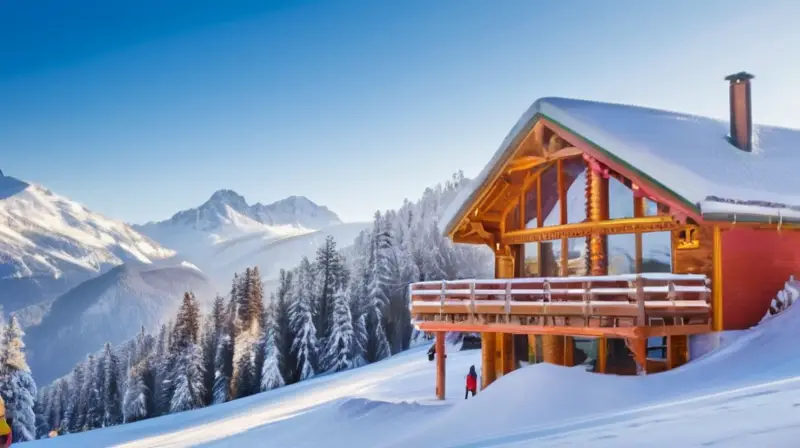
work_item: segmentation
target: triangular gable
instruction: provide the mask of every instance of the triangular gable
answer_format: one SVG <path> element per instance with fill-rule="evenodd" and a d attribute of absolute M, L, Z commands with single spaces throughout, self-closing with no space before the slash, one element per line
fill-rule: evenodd
<path fill-rule="evenodd" d="M 773 127 L 757 126 L 755 148 L 752 154 L 739 150 L 727 140 L 727 124 L 719 120 L 639 107 L 557 98 L 544 98 L 535 102 L 521 118 L 503 142 L 488 164 L 467 189 L 461 192 L 447 210 L 441 222 L 441 229 L 446 236 L 452 234 L 479 200 L 492 186 L 512 158 L 540 121 L 544 121 L 573 145 L 588 153 L 639 183 L 653 195 L 699 222 L 705 207 L 723 217 L 719 197 L 736 204 L 733 213 L 751 213 L 769 218 L 780 215 L 784 218 L 795 216 L 800 221 L 800 212 L 785 204 L 800 204 L 800 176 L 794 175 L 794 167 L 800 159 L 800 131 Z M 771 208 L 763 206 L 764 201 L 777 205 Z M 751 201 L 760 206 L 747 207 Z"/>

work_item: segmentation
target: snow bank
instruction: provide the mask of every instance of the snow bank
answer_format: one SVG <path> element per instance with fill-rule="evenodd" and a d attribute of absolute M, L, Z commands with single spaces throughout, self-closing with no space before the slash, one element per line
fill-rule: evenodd
<path fill-rule="evenodd" d="M 762 319 L 762 323 L 770 319 L 774 316 L 780 313 L 793 304 L 800 296 L 800 282 L 796 281 L 792 275 L 785 284 L 784 289 L 778 292 L 776 296 L 771 302 L 770 307 L 765 315 Z"/>
<path fill-rule="evenodd" d="M 724 446 L 746 446 L 730 436 L 737 433 L 752 446 L 793 446 L 778 443 L 772 438 L 779 418 L 786 429 L 798 427 L 799 414 L 785 411 L 800 403 L 800 349 L 796 343 L 800 319 L 800 307 L 792 307 L 752 329 L 709 337 L 720 347 L 675 370 L 654 375 L 622 377 L 592 374 L 578 369 L 542 364 L 526 367 L 503 377 L 473 398 L 464 401 L 464 377 L 470 365 L 480 366 L 480 351 L 459 351 L 448 345 L 446 402 L 434 401 L 435 363 L 427 361 L 426 345 L 366 367 L 334 375 L 330 375 L 222 405 L 111 428 L 31 443 L 30 446 L 98 447 L 239 446 L 346 447 L 418 447 L 556 446 L 611 446 L 615 441 L 626 440 L 621 446 L 638 446 L 644 439 L 654 446 L 692 446 L 715 441 Z M 796 440 L 787 432 L 781 440 Z"/>

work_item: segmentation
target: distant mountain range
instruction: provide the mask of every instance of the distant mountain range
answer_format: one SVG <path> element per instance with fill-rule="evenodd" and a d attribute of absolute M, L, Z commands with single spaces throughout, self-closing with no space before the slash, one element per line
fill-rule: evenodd
<path fill-rule="evenodd" d="M 143 326 L 149 332 L 155 332 L 159 326 L 174 317 L 185 291 L 193 291 L 203 308 L 208 309 L 217 291 L 205 275 L 189 263 L 183 262 L 177 264 L 159 263 L 153 265 L 130 263 L 112 269 L 104 274 L 84 282 L 57 298 L 39 324 L 28 329 L 26 339 L 28 360 L 37 381 L 44 384 L 66 373 L 88 353 L 99 350 L 106 341 L 116 345 L 136 335 Z"/>
<path fill-rule="evenodd" d="M 91 211 L 79 204 L 56 194 L 41 186 L 27 183 L 12 177 L 0 176 L 0 302 L 5 312 L 15 311 L 28 306 L 51 300 L 69 289 L 118 265 L 133 261 L 147 264 L 174 257 L 176 253 L 139 233 L 123 222 L 107 218 Z"/>
<path fill-rule="evenodd" d="M 268 205 L 257 203 L 251 206 L 242 196 L 231 190 L 218 190 L 207 201 L 198 207 L 178 212 L 170 219 L 133 227 L 138 231 L 164 246 L 174 249 L 205 272 L 221 287 L 227 287 L 234 273 L 239 272 L 250 266 L 258 265 L 266 281 L 276 278 L 281 268 L 291 268 L 297 265 L 303 256 L 313 257 L 316 250 L 328 234 L 332 235 L 340 245 L 350 245 L 359 232 L 368 227 L 369 223 L 343 223 L 337 215 L 326 207 L 318 205 L 304 196 L 292 196 Z"/>
<path fill-rule="evenodd" d="M 281 268 L 294 268 L 304 256 L 312 257 L 328 235 L 333 236 L 342 248 L 348 246 L 369 223 L 343 223 L 334 212 L 301 196 L 292 196 L 268 205 L 249 205 L 242 196 L 230 190 L 219 190 L 199 207 L 176 213 L 171 219 L 139 225 L 131 225 L 105 217 L 43 187 L 0 174 L 0 312 L 15 312 L 26 328 L 29 360 L 37 381 L 48 381 L 63 374 L 88 353 L 100 349 L 106 341 L 117 343 L 134 336 L 143 325 L 149 332 L 173 317 L 184 291 L 193 291 L 203 305 L 210 303 L 218 292 L 227 293 L 233 274 L 255 265 L 260 267 L 268 293 Z"/>

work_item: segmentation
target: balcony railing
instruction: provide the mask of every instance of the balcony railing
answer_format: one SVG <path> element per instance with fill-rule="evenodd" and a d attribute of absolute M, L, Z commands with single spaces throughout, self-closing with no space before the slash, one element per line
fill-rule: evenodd
<path fill-rule="evenodd" d="M 711 325 L 710 282 L 706 276 L 690 274 L 644 273 L 606 276 L 556 277 L 418 282 L 410 285 L 411 313 L 417 325 L 429 322 L 457 324 L 500 324 L 602 328 L 658 326 Z"/>

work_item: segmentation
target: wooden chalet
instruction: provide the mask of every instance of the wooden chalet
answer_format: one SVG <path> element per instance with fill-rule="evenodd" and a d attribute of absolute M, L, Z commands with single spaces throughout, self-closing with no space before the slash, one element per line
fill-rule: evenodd
<path fill-rule="evenodd" d="M 800 275 L 800 179 L 795 172 L 800 156 L 800 131 L 751 124 L 750 75 L 741 72 L 726 78 L 730 83 L 730 122 L 633 106 L 548 97 L 536 101 L 517 123 L 484 170 L 455 200 L 440 223 L 443 233 L 457 243 L 486 244 L 495 252 L 495 278 L 419 283 L 410 286 L 412 316 L 418 329 L 436 334 L 437 396 L 444 399 L 444 332 L 480 332 L 481 338 L 483 387 L 525 363 L 547 362 L 568 366 L 584 364 L 594 372 L 623 374 L 652 373 L 677 367 L 689 361 L 689 336 L 752 326 L 764 315 L 772 298 L 791 274 Z"/>

